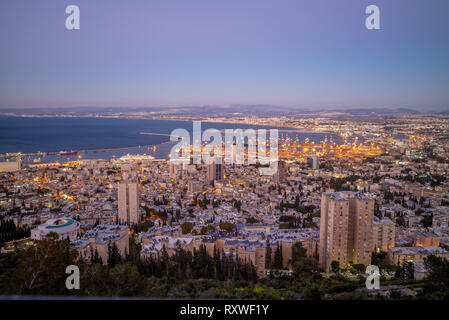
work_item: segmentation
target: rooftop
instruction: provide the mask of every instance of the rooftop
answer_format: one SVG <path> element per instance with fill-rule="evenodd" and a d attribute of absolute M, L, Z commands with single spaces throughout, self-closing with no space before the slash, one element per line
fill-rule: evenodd
<path fill-rule="evenodd" d="M 419 254 L 423 255 L 438 254 L 449 254 L 449 250 L 447 250 L 441 247 L 436 246 L 432 246 L 422 247 L 416 246 L 418 247 L 397 247 L 389 248 L 389 252 L 390 251 L 395 254 L 399 254 L 414 255 Z"/>

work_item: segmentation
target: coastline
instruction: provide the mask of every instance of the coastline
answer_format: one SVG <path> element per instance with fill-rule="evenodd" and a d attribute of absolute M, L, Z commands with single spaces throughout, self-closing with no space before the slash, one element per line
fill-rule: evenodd
<path fill-rule="evenodd" d="M 221 118 L 187 117 L 189 116 L 179 117 L 172 117 L 152 116 L 122 115 L 118 116 L 112 115 L 65 115 L 57 114 L 53 115 L 45 114 L 44 115 L 32 114 L 27 115 L 8 113 L 0 113 L 0 117 L 34 118 L 95 118 L 118 119 L 131 119 L 148 120 L 171 121 L 183 121 L 187 122 L 194 121 L 198 121 L 212 123 L 240 124 L 249 125 L 263 126 L 276 128 L 280 127 L 297 131 L 299 133 L 315 133 L 341 135 L 338 131 L 322 130 L 311 128 L 303 129 L 305 128 L 292 127 L 291 125 L 287 125 L 268 123 L 247 122 L 234 119 L 227 121 Z"/>
<path fill-rule="evenodd" d="M 30 130 L 39 130 L 41 125 L 47 123 L 47 119 L 52 119 L 52 123 L 58 123 L 60 119 L 68 119 L 63 123 L 70 126 L 71 122 L 67 123 L 71 119 L 77 123 L 85 119 L 100 119 L 135 120 L 145 122 L 144 120 L 157 122 L 179 122 L 175 125 L 161 124 L 160 127 L 165 127 L 167 131 L 161 130 L 155 133 L 148 132 L 143 128 L 136 129 L 132 134 L 143 135 L 170 136 L 170 127 L 178 126 L 187 128 L 192 126 L 192 120 L 200 120 L 208 124 L 203 130 L 215 123 L 218 128 L 222 123 L 224 128 L 241 124 L 244 130 L 252 125 L 256 127 L 275 128 L 279 128 L 279 137 L 291 136 L 295 134 L 304 135 L 310 134 L 315 135 L 330 135 L 342 137 L 338 134 L 327 132 L 308 130 L 299 130 L 293 127 L 279 127 L 274 125 L 258 124 L 254 123 L 250 124 L 234 119 L 227 121 L 220 121 L 221 119 L 193 119 L 189 117 L 175 118 L 168 119 L 164 117 L 151 117 L 98 115 L 20 115 L 0 115 L 3 121 L 12 125 L 9 129 L 8 135 L 3 138 L 5 144 L 1 156 L 2 159 L 11 159 L 16 157 L 20 157 L 26 162 L 31 162 L 38 158 L 44 161 L 54 161 L 58 160 L 69 161 L 75 161 L 79 159 L 109 159 L 112 157 L 118 157 L 128 154 L 148 154 L 158 158 L 166 158 L 169 146 L 175 142 L 171 141 L 167 138 L 154 143 L 149 143 L 141 140 L 127 141 L 131 144 L 115 144 L 103 145 L 102 143 L 79 146 L 70 145 L 62 146 L 57 144 L 47 143 L 47 147 L 31 148 L 14 148 L 15 150 L 6 147 L 10 139 L 13 141 L 19 133 L 14 133 L 13 129 L 17 128 L 14 124 L 13 118 L 21 118 L 28 119 L 27 124 L 33 128 L 34 119 L 45 119 L 39 121 L 40 125 Z M 59 151 L 61 150 L 69 150 L 73 155 L 66 154 L 67 151 Z M 127 129 L 121 133 L 127 135 Z M 111 129 L 114 125 L 106 125 Z M 28 133 L 28 140 L 31 136 Z"/>

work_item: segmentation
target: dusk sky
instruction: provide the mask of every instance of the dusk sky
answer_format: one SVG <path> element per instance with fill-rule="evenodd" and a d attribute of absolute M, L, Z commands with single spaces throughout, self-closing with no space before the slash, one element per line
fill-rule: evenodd
<path fill-rule="evenodd" d="M 404 107 L 424 111 L 449 109 L 449 0 L 441 0 L 210 0 L 0 0 L 0 107 L 141 106 L 257 104 L 269 104 L 302 108 L 343 108 Z M 78 5 L 81 13 L 81 29 L 69 31 L 65 27 L 65 7 L 72 4 Z M 372 4 L 379 6 L 381 13 L 381 30 L 366 30 L 365 25 L 365 8 Z"/>

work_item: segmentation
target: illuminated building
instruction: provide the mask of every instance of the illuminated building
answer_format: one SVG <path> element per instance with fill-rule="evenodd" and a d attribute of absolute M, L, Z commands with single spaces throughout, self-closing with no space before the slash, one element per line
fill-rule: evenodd
<path fill-rule="evenodd" d="M 21 170 L 21 161 L 20 159 L 16 161 L 12 161 L 0 162 L 0 172 L 13 172 Z"/>
<path fill-rule="evenodd" d="M 206 171 L 206 178 L 209 184 L 210 183 L 214 183 L 215 181 L 219 181 L 223 180 L 224 173 L 223 172 L 223 167 L 221 163 L 211 162 L 213 163 L 207 164 Z"/>
<path fill-rule="evenodd" d="M 191 193 L 195 193 L 202 192 L 203 188 L 203 186 L 201 182 L 197 181 L 190 181 L 188 184 L 188 192 Z"/>
<path fill-rule="evenodd" d="M 316 155 L 312 155 L 314 156 L 307 158 L 307 164 L 310 169 L 317 170 L 319 169 L 319 160 L 317 156 Z"/>
<path fill-rule="evenodd" d="M 76 239 L 78 233 L 80 229 L 80 223 L 70 218 L 60 218 L 56 219 L 50 219 L 44 223 L 35 228 L 31 230 L 31 238 L 37 240 L 41 240 L 47 235 L 52 232 L 58 234 L 58 239 L 65 239 L 69 238 L 71 240 Z"/>
<path fill-rule="evenodd" d="M 104 266 L 108 264 L 108 258 L 110 249 L 114 244 L 117 248 L 119 253 L 124 260 L 127 252 L 129 252 L 129 228 L 125 226 L 110 224 L 102 224 L 93 229 L 87 231 L 80 240 L 72 241 L 72 245 L 78 252 L 81 259 L 88 263 L 92 262 L 92 253 L 97 252 Z"/>
<path fill-rule="evenodd" d="M 140 223 L 141 217 L 140 213 L 139 198 L 139 194 L 138 183 L 134 182 L 121 182 L 118 187 L 118 222 L 121 224 L 136 224 Z"/>
<path fill-rule="evenodd" d="M 320 232 L 320 258 L 319 256 L 320 267 L 325 270 L 329 270 L 332 262 L 337 260 L 342 266 L 348 263 L 369 265 L 371 261 L 371 254 L 373 250 L 373 230 L 374 208 L 374 200 L 359 193 L 347 192 L 340 192 L 338 193 L 326 193 L 322 194 L 321 207 Z"/>
<path fill-rule="evenodd" d="M 425 247 L 430 246 L 439 246 L 440 244 L 440 237 L 437 235 L 433 233 L 425 231 L 421 231 L 416 235 L 414 243 L 415 246 Z"/>
<path fill-rule="evenodd" d="M 177 179 L 182 177 L 182 165 L 184 165 L 180 162 L 175 161 L 177 160 L 170 160 L 169 163 L 169 174 L 172 179 Z"/>
<path fill-rule="evenodd" d="M 419 246 L 413 247 L 398 247 L 390 248 L 388 251 L 387 259 L 390 264 L 399 265 L 403 265 L 404 261 L 411 262 L 415 263 L 424 262 L 424 259 L 431 255 L 434 255 L 442 258 L 449 259 L 449 251 L 443 247 L 433 246 L 427 246 L 423 247 Z"/>
<path fill-rule="evenodd" d="M 384 219 L 380 220 L 375 217 L 373 224 L 373 244 L 375 250 L 380 251 L 387 252 L 389 248 L 394 247 L 395 245 L 395 225 L 392 221 L 388 219 Z"/>
<path fill-rule="evenodd" d="M 277 167 L 277 171 L 273 174 L 273 182 L 277 184 L 282 183 L 284 183 L 286 180 L 287 170 L 287 166 L 285 161 L 279 160 L 278 163 Z"/>

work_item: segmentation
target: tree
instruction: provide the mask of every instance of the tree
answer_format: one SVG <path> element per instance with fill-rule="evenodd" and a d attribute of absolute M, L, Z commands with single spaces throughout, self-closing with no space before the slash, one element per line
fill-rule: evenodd
<path fill-rule="evenodd" d="M 381 270 L 382 269 L 387 265 L 387 253 L 382 251 L 379 251 L 378 253 L 374 251 L 372 254 L 371 260 L 371 264 L 374 265 L 378 266 Z"/>
<path fill-rule="evenodd" d="M 297 261 L 299 261 L 307 257 L 307 252 L 305 248 L 303 247 L 302 243 L 298 241 L 292 247 L 292 262 Z"/>
<path fill-rule="evenodd" d="M 270 243 L 268 238 L 267 237 L 266 244 L 265 262 L 265 268 L 267 269 L 271 269 L 272 265 L 271 257 L 272 255 L 272 251 Z"/>
<path fill-rule="evenodd" d="M 16 225 L 13 220 L 8 220 L 4 221 L 2 216 L 0 216 L 0 243 L 12 241 L 10 240 L 17 240 L 29 237 L 30 235 L 30 228 L 27 226 L 21 227 L 23 226 L 16 226 Z"/>
<path fill-rule="evenodd" d="M 91 264 L 103 264 L 102 258 L 101 258 L 97 249 L 98 248 L 96 248 L 92 257 Z"/>
<path fill-rule="evenodd" d="M 397 279 L 404 279 L 404 268 L 398 263 L 400 262 L 398 262 L 395 272 L 394 278 L 395 277 Z"/>
<path fill-rule="evenodd" d="M 396 220 L 396 224 L 399 226 L 405 226 L 406 224 L 405 220 L 403 216 L 401 216 Z"/>
<path fill-rule="evenodd" d="M 292 247 L 292 267 L 294 274 L 295 279 L 301 279 L 308 278 L 313 275 L 317 268 L 317 263 L 316 259 L 311 258 L 307 256 L 307 250 L 303 246 L 301 242 L 296 242 Z"/>
<path fill-rule="evenodd" d="M 86 268 L 83 268 L 83 271 L 81 273 L 81 280 L 80 278 L 81 287 L 80 294 L 88 296 L 100 296 L 109 295 L 109 290 L 110 284 L 109 279 L 109 275 L 107 267 L 97 263 L 96 264 L 92 264 Z"/>
<path fill-rule="evenodd" d="M 321 299 L 324 295 L 325 291 L 323 287 L 318 283 L 311 283 L 307 286 L 306 286 L 303 292 L 303 299 L 310 300 L 321 300 Z"/>
<path fill-rule="evenodd" d="M 114 242 L 111 247 L 110 242 L 108 245 L 108 265 L 111 269 L 112 268 L 116 265 L 122 263 L 122 257 L 115 242 Z"/>
<path fill-rule="evenodd" d="M 119 264 L 117 265 L 109 271 L 109 284 L 110 282 L 108 295 L 113 296 L 122 296 L 129 297 L 131 296 L 136 297 L 143 296 L 146 294 L 145 285 L 146 282 L 143 276 L 139 274 L 138 269 L 136 266 L 129 263 L 125 263 L 123 264 Z"/>
<path fill-rule="evenodd" d="M 366 269 L 366 266 L 363 264 L 353 264 L 352 267 L 357 273 L 364 273 Z"/>
<path fill-rule="evenodd" d="M 192 232 L 194 226 L 193 223 L 189 222 L 185 222 L 181 224 L 182 235 L 183 234 L 188 234 Z"/>
<path fill-rule="evenodd" d="M 449 299 L 449 260 L 439 257 L 431 255 L 424 259 L 424 265 L 428 272 L 423 291 L 425 295 L 431 299 Z"/>
<path fill-rule="evenodd" d="M 424 210 L 422 208 L 418 208 L 417 210 L 416 208 L 415 215 L 420 216 L 423 212 L 424 214 Z"/>
<path fill-rule="evenodd" d="M 240 200 L 236 201 L 234 199 L 235 203 L 234 201 L 234 206 L 238 211 L 239 212 L 240 212 L 242 204 Z"/>
<path fill-rule="evenodd" d="M 105 267 L 101 265 L 97 264 L 92 265 L 85 268 L 81 275 L 81 281 L 83 285 L 81 287 L 81 294 L 89 296 L 104 296 L 127 297 L 131 296 L 136 297 L 147 295 L 147 281 L 139 272 L 137 266 L 127 263 L 118 264 L 112 268 Z"/>
<path fill-rule="evenodd" d="M 221 227 L 219 228 L 228 232 L 233 232 L 235 229 L 235 225 L 233 223 L 227 222 L 220 222 L 219 227 Z"/>
<path fill-rule="evenodd" d="M 221 270 L 221 263 L 220 254 L 216 247 L 216 245 L 214 245 L 213 259 L 214 265 L 214 279 L 218 279 L 220 278 Z"/>
<path fill-rule="evenodd" d="M 246 219 L 246 223 L 251 224 L 256 223 L 259 221 L 253 217 L 250 217 Z"/>
<path fill-rule="evenodd" d="M 125 261 L 133 264 L 139 267 L 141 266 L 141 259 L 140 255 L 141 251 L 141 244 L 136 244 L 134 237 L 129 237 L 129 253 L 127 253 L 125 257 Z"/>
<path fill-rule="evenodd" d="M 283 269 L 283 261 L 282 252 L 282 248 L 279 243 L 275 251 L 274 257 L 274 261 L 273 266 L 275 269 Z"/>
<path fill-rule="evenodd" d="M 424 216 L 423 221 L 422 219 L 423 227 L 426 228 L 431 227 L 432 225 L 433 219 L 433 215 L 431 214 L 432 215 L 428 215 Z"/>
<path fill-rule="evenodd" d="M 142 223 L 133 226 L 133 229 L 135 233 L 143 232 L 147 232 L 149 228 L 153 227 L 154 225 L 154 223 L 152 221 L 148 220 L 149 221 L 140 222 Z"/>
<path fill-rule="evenodd" d="M 331 262 L 331 270 L 336 274 L 338 274 L 340 270 L 340 265 L 339 261 L 335 261 L 335 260 Z"/>
<path fill-rule="evenodd" d="M 209 224 L 206 226 L 202 227 L 200 233 L 203 235 L 207 234 L 207 233 L 215 231 L 215 229 L 214 225 L 210 224 Z"/>
<path fill-rule="evenodd" d="M 15 292 L 19 294 L 58 295 L 68 294 L 65 284 L 65 281 L 67 276 L 65 272 L 67 266 L 74 264 L 78 256 L 76 249 L 72 249 L 68 240 L 58 240 L 58 235 L 55 233 L 49 233 L 43 240 L 37 241 L 36 245 L 28 248 L 22 253 L 18 261 L 17 269 L 14 272 L 11 279 L 10 288 Z"/>
<path fill-rule="evenodd" d="M 403 264 L 404 272 L 404 278 L 406 279 L 410 279 L 410 280 L 414 279 L 414 266 L 413 262 L 406 261 L 405 260 Z"/>

